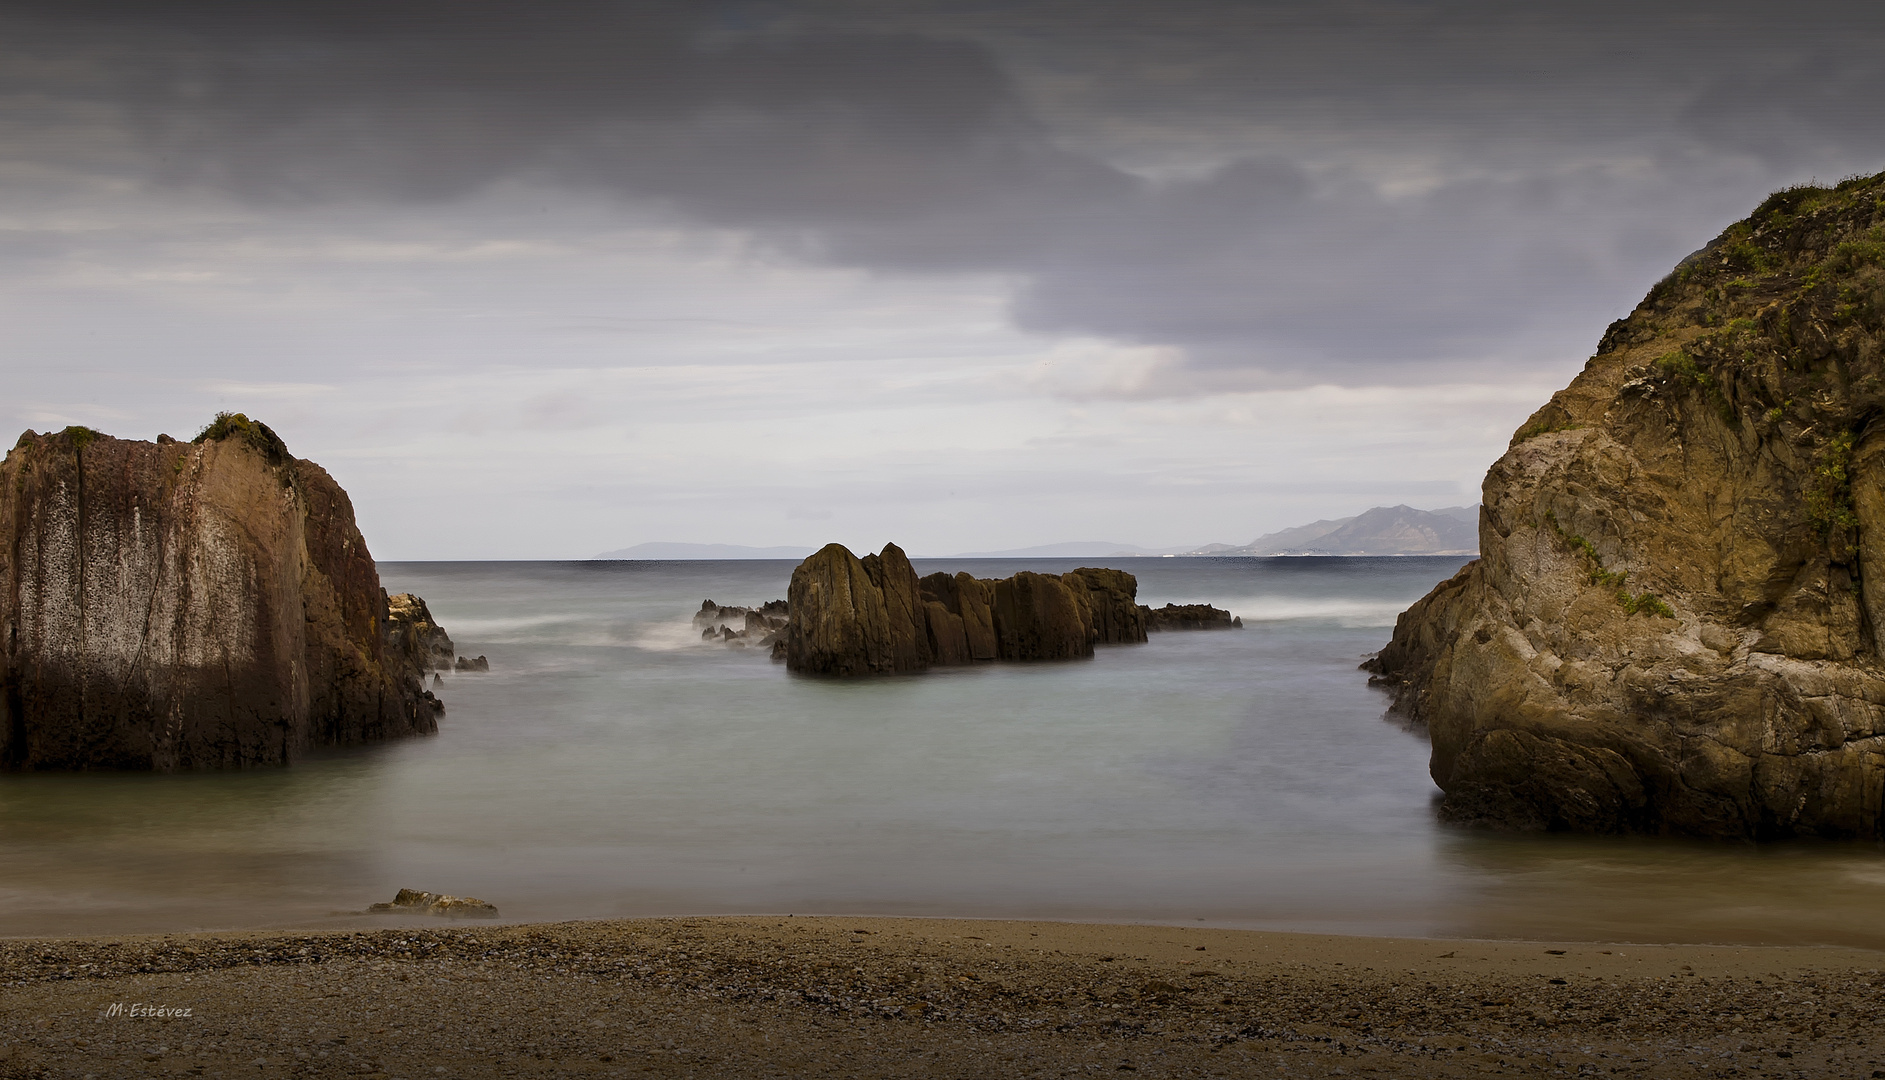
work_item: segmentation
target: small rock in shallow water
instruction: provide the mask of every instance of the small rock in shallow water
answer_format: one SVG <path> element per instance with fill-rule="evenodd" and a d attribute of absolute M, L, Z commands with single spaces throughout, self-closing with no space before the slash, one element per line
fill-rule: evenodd
<path fill-rule="evenodd" d="M 499 913 L 496 907 L 479 899 L 470 897 L 459 897 L 401 888 L 391 903 L 377 903 L 369 906 L 368 913 L 423 914 L 452 918 L 497 918 Z"/>

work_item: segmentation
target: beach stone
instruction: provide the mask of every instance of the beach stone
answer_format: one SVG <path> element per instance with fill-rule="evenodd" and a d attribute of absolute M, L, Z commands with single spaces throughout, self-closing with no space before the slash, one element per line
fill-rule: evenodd
<path fill-rule="evenodd" d="M 1479 557 L 1406 611 L 1371 668 L 1397 692 L 1397 706 L 1427 727 L 1445 817 L 1504 828 L 1756 838 L 1807 835 L 1876 839 L 1885 833 L 1885 437 L 1885 268 L 1877 254 L 1885 213 L 1885 175 L 1781 192 L 1684 262 L 1606 333 L 1582 372 L 1523 425 L 1485 478 Z"/>
<path fill-rule="evenodd" d="M 124 769 L 169 771 L 285 764 L 310 747 L 355 744 L 436 731 L 435 711 L 423 701 L 417 649 L 391 639 L 392 615 L 347 495 L 319 465 L 294 458 L 271 429 L 237 414 L 224 414 L 192 443 L 122 440 L 74 426 L 50 435 L 26 432 L 0 466 L 0 623 L 5 628 L 4 695 L 0 695 L 0 767 L 7 770 Z"/>
<path fill-rule="evenodd" d="M 449 918 L 497 918 L 499 913 L 495 906 L 476 898 L 452 896 L 424 891 L 401 888 L 391 903 L 375 903 L 368 908 L 369 913 L 421 914 Z"/>

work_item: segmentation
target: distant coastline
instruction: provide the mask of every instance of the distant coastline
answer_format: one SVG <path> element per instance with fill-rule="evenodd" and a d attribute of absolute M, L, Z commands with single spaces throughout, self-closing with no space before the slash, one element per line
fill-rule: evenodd
<path fill-rule="evenodd" d="M 1403 505 L 1376 507 L 1350 517 L 1327 519 L 1266 534 L 1245 545 L 1215 543 L 1198 546 L 1156 546 L 1106 540 L 1072 541 L 1015 548 L 913 556 L 922 559 L 1105 559 L 1167 557 L 1384 556 L 1477 556 L 1479 504 L 1423 510 Z M 669 542 L 648 542 L 595 555 L 593 560 L 800 560 L 812 554 L 812 546 L 759 546 Z"/>
<path fill-rule="evenodd" d="M 797 561 L 809 556 L 815 549 L 811 546 L 783 546 L 761 547 L 731 544 L 713 544 L 666 542 L 650 542 L 594 555 L 591 561 L 638 560 L 734 560 L 743 559 L 766 560 L 780 559 Z"/>

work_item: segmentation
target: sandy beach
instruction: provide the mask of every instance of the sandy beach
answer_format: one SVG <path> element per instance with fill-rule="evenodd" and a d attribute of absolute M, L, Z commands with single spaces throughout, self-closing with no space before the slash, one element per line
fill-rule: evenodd
<path fill-rule="evenodd" d="M 528 925 L 404 922 L 361 931 L 215 933 L 0 941 L 0 1077 L 160 1075 L 219 1077 L 747 1076 L 965 1077 L 1134 1073 L 1147 1076 L 1411 1076 L 1547 1075 L 1885 1077 L 1885 1035 L 1878 1031 L 1885 956 L 1866 950 L 1360 938 L 1141 925 L 779 916 L 660 919 Z"/>

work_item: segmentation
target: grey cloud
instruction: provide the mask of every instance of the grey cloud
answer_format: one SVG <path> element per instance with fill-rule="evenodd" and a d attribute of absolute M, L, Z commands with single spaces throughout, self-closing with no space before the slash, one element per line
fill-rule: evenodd
<path fill-rule="evenodd" d="M 997 271 L 1025 279 L 1013 316 L 1024 328 L 1185 347 L 1195 373 L 1257 371 L 1279 378 L 1421 378 L 1440 366 L 1584 347 L 1658 275 L 1771 186 L 1810 171 L 1885 165 L 1885 123 L 1877 113 L 1881 19 L 1847 5 L 1790 7 L 1780 34 L 1771 5 L 1245 4 L 1032 3 L 975 11 L 956 4 L 438 3 L 13 4 L 3 22 L 7 156 L 125 172 L 156 188 L 222 191 L 260 206 L 455 200 L 500 180 L 589 188 L 664 204 L 709 225 L 751 230 L 802 258 L 895 272 Z M 1190 180 L 1153 184 L 1108 159 L 1138 124 L 1190 138 L 1216 165 Z"/>

